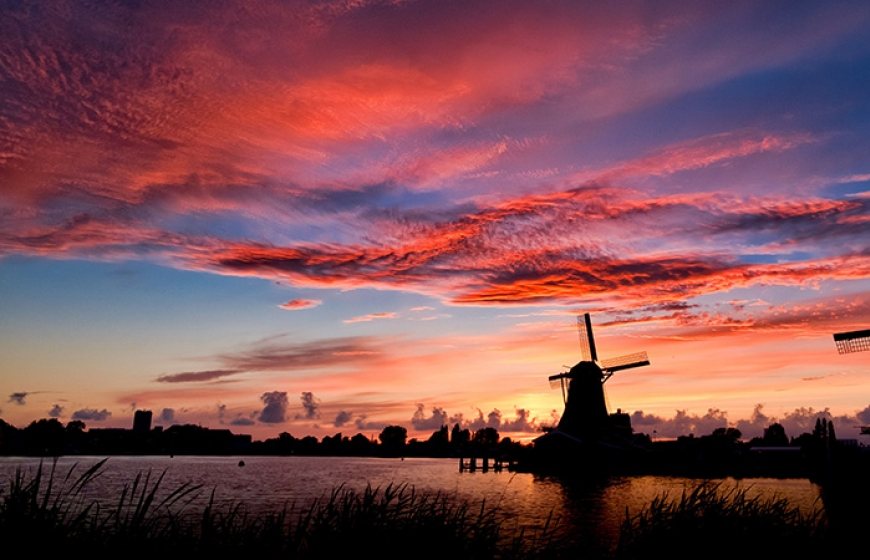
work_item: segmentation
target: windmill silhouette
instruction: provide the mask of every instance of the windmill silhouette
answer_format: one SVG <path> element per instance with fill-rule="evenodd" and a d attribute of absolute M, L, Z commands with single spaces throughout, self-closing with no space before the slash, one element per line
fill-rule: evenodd
<path fill-rule="evenodd" d="M 615 372 L 650 365 L 646 352 L 639 352 L 599 361 L 591 323 L 590 315 L 587 313 L 577 319 L 580 338 L 582 360 L 567 371 L 549 377 L 550 382 L 561 386 L 565 408 L 558 425 L 557 430 L 570 436 L 582 438 L 606 436 L 611 426 L 605 399 L 603 385 Z"/>
<path fill-rule="evenodd" d="M 843 354 L 866 351 L 870 350 L 870 329 L 837 333 L 832 335 L 835 342 L 838 353 Z M 870 426 L 859 426 L 861 435 L 870 435 Z"/>

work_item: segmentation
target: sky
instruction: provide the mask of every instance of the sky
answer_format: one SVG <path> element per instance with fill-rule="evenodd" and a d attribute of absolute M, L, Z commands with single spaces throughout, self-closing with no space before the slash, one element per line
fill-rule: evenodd
<path fill-rule="evenodd" d="M 821 413 L 836 419 L 841 437 L 870 422 L 870 352 L 837 355 L 832 333 L 870 328 L 870 6 L 865 2 L 485 2 L 372 1 L 58 2 L 30 4 L 0 2 L 0 417 L 20 427 L 38 418 L 79 419 L 91 427 L 130 426 L 133 409 L 152 409 L 156 424 L 193 423 L 266 437 L 365 433 L 398 423 L 423 438 L 443 423 L 497 427 L 502 434 L 528 440 L 562 413 L 562 395 L 546 379 L 581 360 L 575 317 L 590 312 L 601 357 L 647 351 L 651 366 L 618 372 L 605 386 L 609 406 L 632 413 L 635 429 L 666 436 L 736 425 L 750 438 L 774 420 L 795 436 Z"/>

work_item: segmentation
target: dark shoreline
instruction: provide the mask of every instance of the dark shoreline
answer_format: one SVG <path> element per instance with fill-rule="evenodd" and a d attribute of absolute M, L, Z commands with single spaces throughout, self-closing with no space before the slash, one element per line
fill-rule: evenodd
<path fill-rule="evenodd" d="M 487 428 L 472 434 L 455 426 L 451 438 L 445 425 L 427 440 L 405 440 L 404 428 L 393 426 L 385 429 L 378 441 L 359 434 L 349 437 L 338 433 L 318 440 L 311 436 L 296 438 L 286 433 L 264 441 L 252 441 L 251 436 L 235 434 L 227 429 L 211 429 L 193 425 L 175 425 L 165 429 L 84 429 L 84 424 L 71 422 L 66 426 L 52 419 L 36 421 L 22 430 L 0 420 L 0 456 L 42 457 L 73 456 L 107 457 L 112 456 L 210 456 L 233 457 L 275 456 L 371 457 L 389 458 L 420 457 L 455 459 L 458 470 L 463 461 L 493 462 L 511 471 L 575 478 L 609 476 L 655 475 L 700 478 L 802 478 L 830 487 L 836 480 L 852 480 L 857 484 L 865 483 L 860 473 L 870 472 L 870 448 L 844 444 L 824 430 L 787 440 L 784 435 L 776 442 L 757 438 L 748 442 L 739 441 L 739 432 L 723 429 L 702 437 L 683 437 L 670 441 L 652 441 L 641 433 L 615 441 L 558 437 L 557 431 L 538 439 L 535 445 L 521 444 L 499 436 L 493 428 Z"/>

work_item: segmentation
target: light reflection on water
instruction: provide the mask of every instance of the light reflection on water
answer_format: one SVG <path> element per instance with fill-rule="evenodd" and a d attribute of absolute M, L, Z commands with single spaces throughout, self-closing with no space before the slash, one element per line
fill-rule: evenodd
<path fill-rule="evenodd" d="M 436 492 L 479 506 L 482 501 L 498 508 L 504 530 L 513 534 L 522 529 L 526 535 L 535 534 L 551 519 L 550 530 L 561 539 L 597 541 L 612 546 L 627 512 L 634 515 L 657 496 L 665 492 L 677 499 L 683 490 L 696 486 L 699 481 L 687 478 L 650 476 L 621 477 L 594 484 L 571 484 L 552 478 L 540 477 L 525 473 L 493 472 L 459 473 L 456 460 L 417 458 L 404 459 L 312 457 L 244 457 L 245 467 L 238 466 L 239 457 L 136 457 L 110 457 L 99 477 L 86 488 L 86 497 L 108 505 L 115 504 L 123 487 L 131 483 L 136 475 L 150 470 L 153 478 L 165 471 L 161 489 L 165 494 L 185 483 L 203 485 L 203 492 L 187 508 L 194 513 L 202 508 L 213 489 L 215 505 L 219 507 L 241 502 L 249 513 L 275 512 L 285 508 L 301 508 L 315 499 L 327 495 L 339 485 L 349 489 L 362 490 L 368 485 L 384 487 L 389 484 L 407 484 L 419 492 Z M 749 494 L 785 498 L 808 513 L 821 506 L 818 487 L 804 479 L 720 479 L 723 489 L 748 488 Z M 19 467 L 35 473 L 39 458 L 0 458 L 0 479 L 5 492 L 5 482 Z M 57 472 L 62 478 L 71 467 L 80 474 L 100 459 L 93 457 L 63 457 L 57 460 Z"/>

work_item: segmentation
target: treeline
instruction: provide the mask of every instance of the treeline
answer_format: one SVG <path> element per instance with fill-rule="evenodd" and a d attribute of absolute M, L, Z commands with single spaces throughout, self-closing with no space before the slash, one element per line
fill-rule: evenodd
<path fill-rule="evenodd" d="M 20 430 L 0 419 L 0 455 L 48 456 L 69 455 L 173 454 L 232 454 L 249 452 L 252 436 L 234 434 L 229 430 L 214 430 L 193 425 L 175 425 L 165 429 L 159 427 L 149 430 L 136 430 L 116 428 L 98 428 L 87 430 L 84 422 L 76 420 L 63 424 L 56 419 L 39 419 Z"/>
<path fill-rule="evenodd" d="M 319 439 L 313 436 L 297 438 L 286 432 L 263 441 L 253 441 L 250 435 L 233 434 L 229 429 L 212 429 L 190 424 L 143 430 L 111 428 L 86 429 L 84 422 L 74 420 L 65 425 L 56 419 L 40 419 L 20 429 L 0 419 L 0 455 L 38 456 L 147 454 L 153 455 L 275 455 L 424 457 L 497 456 L 517 457 L 526 451 L 527 447 L 506 437 L 502 438 L 496 429 L 489 427 L 472 432 L 455 424 L 451 431 L 446 425 L 435 431 L 426 439 L 409 438 L 405 427 L 394 425 L 384 427 L 377 437 L 368 437 L 360 433 L 350 436 L 339 433 Z"/>
<path fill-rule="evenodd" d="M 502 438 L 497 430 L 489 426 L 472 432 L 455 424 L 451 430 L 445 425 L 435 431 L 426 439 L 408 438 L 407 429 L 396 425 L 386 426 L 376 438 L 369 438 L 359 433 L 350 437 L 339 433 L 332 436 L 325 436 L 320 440 L 312 436 L 296 438 L 285 432 L 276 437 L 252 443 L 251 454 L 278 455 L 373 456 L 432 457 L 489 456 L 508 456 L 515 457 L 527 451 L 529 447 L 506 437 Z"/>
<path fill-rule="evenodd" d="M 857 442 L 837 440 L 832 421 L 818 418 L 813 431 L 789 438 L 781 424 L 774 423 L 764 430 L 763 435 L 743 442 L 741 432 L 735 428 L 717 428 L 711 434 L 698 437 L 692 435 L 679 437 L 675 440 L 657 442 L 632 465 L 637 472 L 662 473 L 711 478 L 728 476 L 747 477 L 808 477 L 812 479 L 822 479 L 832 464 L 853 464 L 861 454 L 861 461 L 866 464 L 867 451 L 858 449 Z"/>

